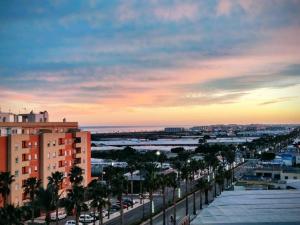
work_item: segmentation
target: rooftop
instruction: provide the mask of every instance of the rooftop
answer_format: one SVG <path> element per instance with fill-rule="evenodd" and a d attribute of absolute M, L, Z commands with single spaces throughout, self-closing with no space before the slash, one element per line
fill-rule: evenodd
<path fill-rule="evenodd" d="M 0 122 L 0 127 L 7 127 L 5 128 L 14 127 L 31 128 L 37 128 L 35 127 L 42 128 L 46 128 L 61 127 L 74 128 L 78 128 L 78 123 L 76 122 Z"/>
<path fill-rule="evenodd" d="M 263 225 L 293 225 L 300 224 L 300 190 L 252 190 L 250 191 L 230 191 L 224 192 L 206 208 L 192 221 L 191 225 L 219 225 L 223 224 L 230 225 L 256 225 L 254 224 Z"/>

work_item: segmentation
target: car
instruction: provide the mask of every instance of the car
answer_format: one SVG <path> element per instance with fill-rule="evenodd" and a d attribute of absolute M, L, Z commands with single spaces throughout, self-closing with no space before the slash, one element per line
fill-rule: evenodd
<path fill-rule="evenodd" d="M 99 214 L 96 210 L 95 214 L 94 212 L 89 213 L 89 215 L 93 217 L 97 220 L 100 218 L 99 215 Z M 106 210 L 102 210 L 102 215 L 105 216 L 107 212 Z"/>
<path fill-rule="evenodd" d="M 120 210 L 121 207 L 118 205 L 115 204 L 111 206 L 110 209 L 113 210 Z"/>
<path fill-rule="evenodd" d="M 76 221 L 74 220 L 70 220 L 66 221 L 65 225 L 76 225 Z M 79 222 L 79 225 L 81 225 L 83 224 Z"/>
<path fill-rule="evenodd" d="M 79 217 L 79 221 L 83 223 L 90 223 L 94 221 L 95 219 L 95 218 L 87 214 L 81 214 Z"/>
<path fill-rule="evenodd" d="M 67 217 L 67 214 L 63 211 L 59 211 L 58 214 L 58 220 L 61 220 Z M 50 217 L 52 221 L 56 221 L 56 212 L 54 212 L 50 214 Z"/>
<path fill-rule="evenodd" d="M 131 206 L 135 205 L 134 204 L 134 202 L 132 200 L 128 199 L 124 199 L 124 201 L 123 202 L 128 205 Z"/>

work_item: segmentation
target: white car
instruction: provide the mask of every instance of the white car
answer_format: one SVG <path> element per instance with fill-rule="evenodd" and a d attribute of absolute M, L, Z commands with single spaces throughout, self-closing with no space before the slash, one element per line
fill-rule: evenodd
<path fill-rule="evenodd" d="M 67 217 L 67 214 L 63 211 L 59 211 L 58 214 L 58 220 L 61 220 Z M 56 219 L 56 212 L 52 212 L 50 216 L 52 221 L 55 221 Z"/>
<path fill-rule="evenodd" d="M 70 220 L 66 221 L 65 225 L 76 225 L 76 221 L 74 220 Z M 79 222 L 79 225 L 81 225 L 83 224 Z"/>
<path fill-rule="evenodd" d="M 85 223 L 90 223 L 94 221 L 95 219 L 95 218 L 87 214 L 82 214 L 81 216 L 80 214 L 79 220 L 80 222 Z"/>

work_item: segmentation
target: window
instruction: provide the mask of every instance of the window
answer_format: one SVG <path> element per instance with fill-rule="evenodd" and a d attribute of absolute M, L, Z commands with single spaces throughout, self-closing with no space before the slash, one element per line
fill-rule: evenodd
<path fill-rule="evenodd" d="M 50 147 L 50 141 L 48 141 L 47 146 Z"/>
<path fill-rule="evenodd" d="M 17 169 L 15 172 L 15 177 L 18 177 L 19 173 L 19 171 Z"/>
<path fill-rule="evenodd" d="M 48 152 L 48 159 L 50 159 L 50 152 Z"/>
<path fill-rule="evenodd" d="M 56 168 L 56 164 L 53 164 L 53 170 L 57 169 Z"/>
<path fill-rule="evenodd" d="M 31 160 L 31 155 L 29 153 L 28 158 L 28 160 Z"/>
<path fill-rule="evenodd" d="M 31 174 L 31 167 L 28 168 L 28 173 Z"/>
<path fill-rule="evenodd" d="M 49 171 L 51 167 L 50 166 L 49 164 L 47 168 L 48 170 Z"/>
<path fill-rule="evenodd" d="M 15 187 L 16 192 L 19 188 L 19 184 L 16 184 Z"/>
<path fill-rule="evenodd" d="M 17 143 L 15 146 L 15 150 L 18 150 L 19 149 L 19 145 Z"/>
<path fill-rule="evenodd" d="M 53 152 L 52 155 L 53 158 L 57 157 L 56 156 L 56 152 Z"/>
<path fill-rule="evenodd" d="M 27 167 L 22 167 L 22 174 L 27 174 L 28 172 L 26 168 Z"/>
<path fill-rule="evenodd" d="M 56 140 L 51 143 L 53 144 L 51 145 L 56 146 Z"/>
<path fill-rule="evenodd" d="M 22 161 L 27 161 L 27 155 L 26 154 L 22 154 Z"/>
<path fill-rule="evenodd" d="M 17 156 L 15 159 L 15 163 L 18 163 L 19 160 Z"/>
<path fill-rule="evenodd" d="M 30 147 L 31 146 L 31 142 L 28 142 L 28 146 Z"/>
<path fill-rule="evenodd" d="M 34 145 L 37 146 L 37 142 L 34 142 Z"/>
<path fill-rule="evenodd" d="M 70 160 L 69 162 L 69 166 L 72 166 L 72 162 Z"/>
<path fill-rule="evenodd" d="M 27 147 L 27 142 L 26 141 L 22 141 L 22 148 L 27 148 L 28 146 Z"/>
<path fill-rule="evenodd" d="M 34 169 L 35 172 L 39 171 L 38 170 L 37 166 L 35 166 Z"/>
<path fill-rule="evenodd" d="M 37 159 L 37 154 L 35 152 L 34 159 Z"/>

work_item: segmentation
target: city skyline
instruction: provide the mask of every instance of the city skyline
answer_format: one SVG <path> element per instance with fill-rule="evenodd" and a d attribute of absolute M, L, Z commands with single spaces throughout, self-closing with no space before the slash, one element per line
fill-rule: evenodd
<path fill-rule="evenodd" d="M 28 2 L 4 1 L 0 2 L 0 84 L 1 110 L 15 112 L 48 110 L 51 115 L 50 121 L 60 121 L 65 117 L 70 121 L 79 121 L 81 125 L 179 125 L 231 123 L 300 123 L 300 14 L 300 0 L 284 1 L 275 0 L 265 1 L 252 0 L 188 1 L 129 1 L 71 1 L 32 1 Z"/>

